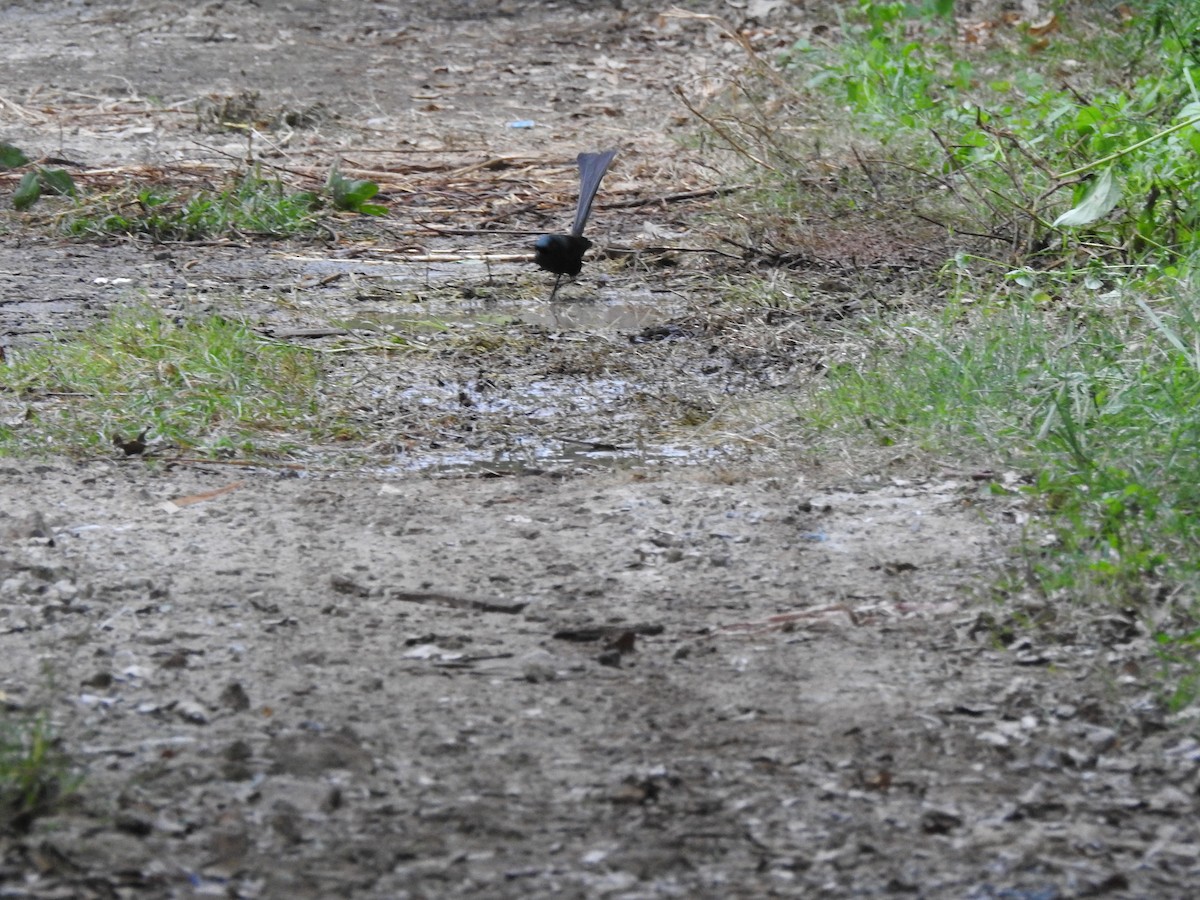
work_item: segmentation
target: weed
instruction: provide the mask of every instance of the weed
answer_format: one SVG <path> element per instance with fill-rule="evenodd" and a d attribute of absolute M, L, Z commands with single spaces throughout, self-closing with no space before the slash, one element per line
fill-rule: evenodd
<path fill-rule="evenodd" d="M 157 241 L 192 241 L 233 234 L 275 237 L 285 237 L 312 230 L 319 218 L 320 198 L 312 192 L 288 192 L 281 182 L 263 179 L 259 174 L 250 173 L 220 191 L 201 191 L 190 195 L 162 187 L 148 186 L 127 189 L 81 201 L 65 216 L 64 229 L 75 237 L 92 237 L 116 234 L 143 235 Z"/>
<path fill-rule="evenodd" d="M 1200 458 L 1193 452 L 1200 440 L 1200 375 L 1195 348 L 1200 345 L 1200 300 L 1181 289 L 1149 316 L 1141 314 L 1144 301 L 1120 302 L 1101 312 L 1078 307 L 1065 311 L 1033 300 L 915 323 L 882 326 L 867 359 L 831 367 L 826 389 L 810 398 L 809 422 L 829 441 L 829 434 L 865 433 L 884 446 L 910 445 L 995 461 L 1036 473 L 1026 492 L 1049 515 L 1056 537 L 1055 552 L 1036 566 L 1033 574 L 1043 591 L 1150 608 L 1163 583 L 1194 583 L 1200 573 Z"/>
<path fill-rule="evenodd" d="M 369 215 L 379 216 L 387 213 L 387 208 L 381 205 L 369 202 L 379 191 L 378 185 L 368 180 L 353 180 L 345 178 L 335 165 L 331 171 L 326 185 L 335 206 L 339 209 Z"/>
<path fill-rule="evenodd" d="M 73 199 L 73 204 L 59 215 L 63 230 L 75 237 L 105 237 L 113 235 L 145 236 L 155 241 L 196 241 L 235 234 L 263 237 L 288 237 L 313 231 L 325 214 L 326 201 L 339 210 L 374 216 L 386 215 L 387 207 L 369 201 L 379 193 L 379 186 L 372 181 L 346 179 L 334 166 L 325 187 L 327 193 L 289 190 L 280 179 L 265 179 L 257 168 L 231 180 L 227 187 L 189 192 L 159 185 L 129 185 L 112 192 L 83 196 L 66 170 L 34 166 L 23 175 L 12 197 L 16 210 L 28 210 L 43 194 L 52 193 Z M 23 152 L 11 145 L 0 143 L 0 169 L 20 168 L 31 164 Z"/>
<path fill-rule="evenodd" d="M 58 168 L 53 169 L 40 166 L 35 166 L 22 177 L 13 195 L 13 206 L 18 210 L 24 210 L 30 207 L 45 193 L 74 197 L 78 194 L 73 179 L 65 170 Z M 29 160 L 20 149 L 10 144 L 0 142 L 0 170 L 20 168 L 29 164 Z"/>
<path fill-rule="evenodd" d="M 1165 699 L 1169 711 L 1176 712 L 1191 705 L 1200 699 L 1200 669 L 1195 662 L 1200 648 L 1200 630 L 1190 630 L 1174 637 L 1161 632 L 1155 636 L 1164 681 L 1171 686 Z"/>
<path fill-rule="evenodd" d="M 28 831 L 35 819 L 52 813 L 78 785 L 78 779 L 71 773 L 69 760 L 57 745 L 44 716 L 28 717 L 5 712 L 0 720 L 0 833 L 7 831 L 21 833 Z"/>
<path fill-rule="evenodd" d="M 851 111 L 855 127 L 895 153 L 891 165 L 919 169 L 960 207 L 957 216 L 938 209 L 931 214 L 949 226 L 960 218 L 972 221 L 971 231 L 1004 241 L 1016 255 L 1042 259 L 1041 265 L 1092 259 L 1107 265 L 1170 265 L 1200 249 L 1200 207 L 1195 203 L 1193 186 L 1200 178 L 1200 69 L 1186 36 L 1200 26 L 1200 10 L 1159 2 L 1124 34 L 1115 28 L 1072 38 L 1056 17 L 1057 37 L 987 50 L 959 44 L 930 6 L 917 10 L 903 4 L 864 2 L 843 18 L 841 42 L 832 47 L 797 41 L 783 60 L 804 91 L 825 97 Z M 1113 69 L 1105 73 L 1084 71 L 1074 57 L 1112 59 Z M 796 159 L 800 153 L 778 146 L 755 157 Z M 1115 67 L 1131 51 L 1142 61 L 1141 67 Z M 788 143 L 789 132 L 779 128 L 767 142 Z M 783 181 L 794 181 L 792 168 L 774 172 Z M 927 198 L 913 197 L 914 207 L 928 207 Z"/>

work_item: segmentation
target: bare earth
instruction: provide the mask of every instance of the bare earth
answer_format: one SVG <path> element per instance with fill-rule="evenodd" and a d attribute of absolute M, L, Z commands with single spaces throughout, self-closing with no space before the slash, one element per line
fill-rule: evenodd
<path fill-rule="evenodd" d="M 816 376 L 808 321 L 713 318 L 711 279 L 734 272 L 705 257 L 671 270 L 593 262 L 557 308 L 543 303 L 550 280 L 527 265 L 527 236 L 431 235 L 416 222 L 460 228 L 561 229 L 573 204 L 572 158 L 580 149 L 620 148 L 592 227 L 599 242 L 622 246 L 662 245 L 692 201 L 621 205 L 722 183 L 681 141 L 694 127 L 670 92 L 678 84 L 699 97 L 744 61 L 712 24 L 663 18 L 643 0 L 608 3 L 79 3 L 0 4 L 0 137 L 31 151 L 80 163 L 79 179 L 221 176 L 247 154 L 246 135 L 206 127 L 227 100 L 254 91 L 261 110 L 332 110 L 337 115 L 297 128 L 267 123 L 248 144 L 263 160 L 321 180 L 332 159 L 375 174 L 393 211 L 383 224 L 348 223 L 325 244 L 83 245 L 23 227 L 0 235 L 0 334 L 14 348 L 79 327 L 135 302 L 186 315 L 225 311 L 278 336 L 366 348 L 397 313 L 441 318 L 479 338 L 473 350 L 404 355 L 347 354 L 330 379 L 360 393 L 364 418 L 390 434 L 343 466 L 344 449 L 315 447 L 299 469 L 114 458 L 0 463 L 0 695 L 13 711 L 45 709 L 85 778 L 75 802 L 27 831 L 0 834 L 0 897 L 825 897 L 899 895 L 938 898 L 1192 897 L 1200 877 L 1196 805 L 1200 744 L 1163 715 L 1139 623 L 1113 611 L 1054 609 L 1055 625 L 1025 635 L 1009 623 L 1048 611 L 1030 598 L 988 599 L 1030 521 L 1017 502 L 993 498 L 967 467 L 883 465 L 873 474 L 747 433 L 748 409 L 777 408 L 770 435 L 786 434 L 787 400 Z M 755 3 L 765 48 L 787 44 L 812 27 L 804 9 Z M 886 241 L 868 270 L 916 264 L 925 250 Z M 18 398 L 2 398 L 6 421 L 21 410 Z M 735 17 L 733 3 L 702 8 Z"/>

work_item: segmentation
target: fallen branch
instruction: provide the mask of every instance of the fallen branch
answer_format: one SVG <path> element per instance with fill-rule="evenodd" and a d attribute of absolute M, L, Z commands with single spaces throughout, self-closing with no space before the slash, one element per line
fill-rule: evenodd
<path fill-rule="evenodd" d="M 608 209 L 631 208 L 664 203 L 679 202 L 688 200 L 719 196 L 747 189 L 751 185 L 732 185 L 734 186 L 716 187 L 680 192 L 644 198 L 632 198 L 625 200 L 610 201 L 599 205 L 596 209 Z"/>

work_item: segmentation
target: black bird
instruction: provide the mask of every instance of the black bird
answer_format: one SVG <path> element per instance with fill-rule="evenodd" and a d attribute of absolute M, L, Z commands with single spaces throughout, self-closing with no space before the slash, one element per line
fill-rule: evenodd
<path fill-rule="evenodd" d="M 580 153 L 577 158 L 581 183 L 578 205 L 573 228 L 569 235 L 559 234 L 544 235 L 538 238 L 534 245 L 535 253 L 534 261 L 541 268 L 556 274 L 556 280 L 550 299 L 554 299 L 563 276 L 576 277 L 581 270 L 585 253 L 593 244 L 582 235 L 595 195 L 608 168 L 616 154 L 616 149 L 600 153 Z"/>

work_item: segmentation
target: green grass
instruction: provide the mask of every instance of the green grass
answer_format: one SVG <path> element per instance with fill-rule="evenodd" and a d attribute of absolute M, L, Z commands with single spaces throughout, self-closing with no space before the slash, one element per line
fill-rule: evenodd
<path fill-rule="evenodd" d="M 372 216 L 387 215 L 387 206 L 372 202 L 380 190 L 374 181 L 345 178 L 333 164 L 322 192 L 289 190 L 280 178 L 263 178 L 259 166 L 240 174 L 230 174 L 224 187 L 188 191 L 163 185 L 128 185 L 107 193 L 83 192 L 67 171 L 33 165 L 19 148 L 0 141 L 0 170 L 25 169 L 11 200 L 16 211 L 27 211 L 45 195 L 59 195 L 71 201 L 56 217 L 62 230 L 74 237 L 93 238 L 117 235 L 144 236 L 154 241 L 195 241 L 236 235 L 275 238 L 282 238 L 314 232 L 328 213 L 328 208 Z"/>
<path fill-rule="evenodd" d="M 43 716 L 32 717 L 0 712 L 0 833 L 26 833 L 37 818 L 53 813 L 78 785 L 78 779 L 72 774 L 69 760 L 57 745 Z"/>
<path fill-rule="evenodd" d="M 1167 571 L 1189 579 L 1200 566 L 1200 453 L 1200 374 L 1200 299 L 1183 285 L 1150 307 L 1133 298 L 1113 297 L 1104 302 L 1042 304 L 1024 299 L 995 308 L 909 323 L 881 324 L 866 359 L 835 365 L 828 374 L 828 387 L 811 398 L 810 420 L 819 433 L 859 431 L 883 446 L 910 444 L 936 452 L 950 451 L 1028 469 L 1036 475 L 1031 489 L 1060 522 L 1065 559 L 1121 586 L 1120 599 L 1130 600 L 1147 580 Z M 1046 567 L 1048 589 L 1057 584 Z"/>
<path fill-rule="evenodd" d="M 861 358 L 831 367 L 825 388 L 805 399 L 803 417 L 812 429 L 808 444 L 832 448 L 852 437 L 901 451 L 905 448 L 1026 473 L 1029 483 L 1018 489 L 996 478 L 993 492 L 1023 492 L 1055 539 L 1032 541 L 1026 551 L 1028 583 L 1051 600 L 1134 609 L 1151 622 L 1169 678 L 1170 705 L 1179 707 L 1200 697 L 1200 674 L 1194 649 L 1200 639 L 1200 474 L 1200 298 L 1191 282 L 1144 286 L 1156 298 L 1147 302 L 1134 293 L 1050 304 L 1026 299 L 964 313 L 929 316 L 917 321 L 878 323 Z"/>
<path fill-rule="evenodd" d="M 380 189 L 373 181 L 345 179 L 334 165 L 323 192 L 289 190 L 281 180 L 263 178 L 257 169 L 231 178 L 226 187 L 191 191 L 160 185 L 132 185 L 113 192 L 82 194 L 64 171 L 39 169 L 27 172 L 23 180 L 24 193 L 14 194 L 14 203 L 19 210 L 29 207 L 47 192 L 72 197 L 72 204 L 58 217 L 62 230 L 73 237 L 92 238 L 117 235 L 144 236 L 154 241 L 195 241 L 233 236 L 283 238 L 313 233 L 328 214 L 329 208 L 373 216 L 386 215 L 387 207 L 371 202 Z"/>
<path fill-rule="evenodd" d="M 923 7 L 863 1 L 843 12 L 832 39 L 798 41 L 779 61 L 794 93 L 781 93 L 773 82 L 754 95 L 744 85 L 730 116 L 713 115 L 730 146 L 772 168 L 764 183 L 793 208 L 796 186 L 812 180 L 812 152 L 804 143 L 836 148 L 851 140 L 861 149 L 846 170 L 853 175 L 867 158 L 873 191 L 904 189 L 893 181 L 919 172 L 924 187 L 897 202 L 946 225 L 992 236 L 995 247 L 1047 264 L 1091 262 L 1101 267 L 1172 265 L 1200 250 L 1200 207 L 1193 190 L 1200 176 L 1200 64 L 1189 36 L 1200 28 L 1200 8 L 1159 0 L 1126 26 L 1114 16 L 1088 16 L 1066 5 L 1058 9 L 1061 28 L 1045 37 L 1030 32 L 1031 23 L 996 29 L 994 38 L 967 45 L 930 3 Z M 843 134 L 823 135 L 827 122 L 843 123 Z"/>
<path fill-rule="evenodd" d="M 80 199 L 64 216 L 61 227 L 74 237 L 96 237 L 114 235 L 144 235 L 156 241 L 192 241 L 236 234 L 263 237 L 287 237 L 312 231 L 320 220 L 321 200 L 316 193 L 288 191 L 281 182 L 262 179 L 256 174 L 246 174 L 223 189 L 187 192 L 159 186 L 130 187 L 119 191 Z"/>
<path fill-rule="evenodd" d="M 249 457 L 290 455 L 316 440 L 343 437 L 336 414 L 322 410 L 322 364 L 314 352 L 262 338 L 244 324 L 219 316 L 181 323 L 149 309 L 135 307 L 84 333 L 29 349 L 9 350 L 9 365 L 0 371 L 0 389 L 23 400 L 29 412 L 24 421 L 0 425 L 0 454 L 112 454 L 115 435 L 129 440 L 144 430 L 186 453 L 233 454 Z"/>
<path fill-rule="evenodd" d="M 824 385 L 799 400 L 810 430 L 805 443 L 830 450 L 859 443 L 1023 472 L 1027 483 L 1018 489 L 998 479 L 992 490 L 1024 492 L 1054 539 L 1029 541 L 1023 583 L 1051 599 L 1140 610 L 1157 640 L 1173 708 L 1200 699 L 1200 449 L 1200 200 L 1200 57 L 1192 37 L 1200 27 L 1200 7 L 1161 1 L 1147 4 L 1131 22 L 1083 14 L 1084 5 L 1057 5 L 1060 29 L 1044 36 L 1025 25 L 997 30 L 994 40 L 971 46 L 944 20 L 945 9 L 865 2 L 845 9 L 830 39 L 798 42 L 779 60 L 783 80 L 764 78 L 758 92 L 742 83 L 722 108 L 708 111 L 716 142 L 756 165 L 759 192 L 739 198 L 750 242 L 786 260 L 789 247 L 813 247 L 811 235 L 856 215 L 863 230 L 884 219 L 946 226 L 948 247 L 977 246 L 927 276 L 924 305 L 908 303 L 897 313 L 879 295 L 831 347 Z M 835 167 L 827 164 L 849 143 L 856 148 Z"/>

